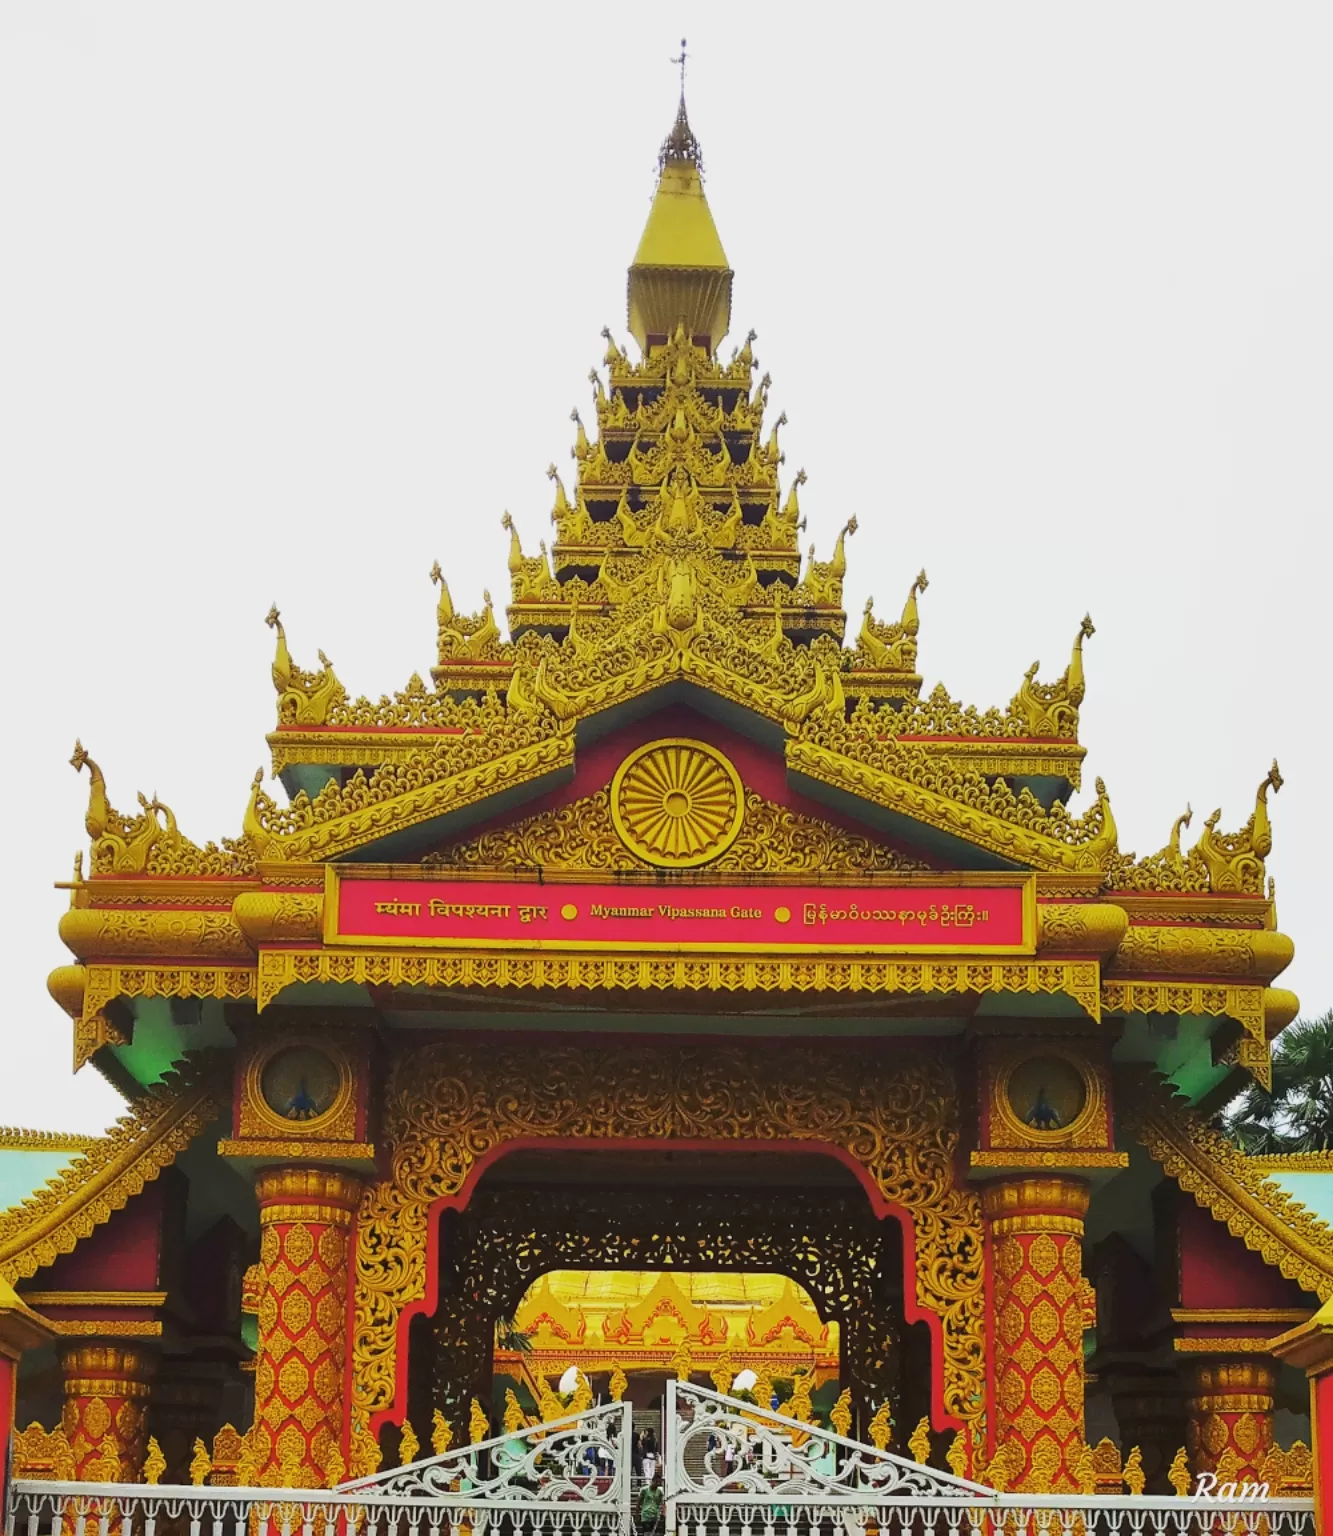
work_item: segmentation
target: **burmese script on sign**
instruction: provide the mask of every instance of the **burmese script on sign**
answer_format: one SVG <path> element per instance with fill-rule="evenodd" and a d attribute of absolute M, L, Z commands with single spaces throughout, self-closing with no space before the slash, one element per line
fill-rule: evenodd
<path fill-rule="evenodd" d="M 339 878 L 331 941 L 435 945 L 534 945 L 585 946 L 818 948 L 995 950 L 1012 953 L 1030 949 L 1024 925 L 1024 888 L 1018 885 L 917 890 L 906 887 L 857 892 L 813 886 L 711 887 L 686 896 L 639 889 L 611 891 L 588 884 L 425 881 L 377 878 Z"/>

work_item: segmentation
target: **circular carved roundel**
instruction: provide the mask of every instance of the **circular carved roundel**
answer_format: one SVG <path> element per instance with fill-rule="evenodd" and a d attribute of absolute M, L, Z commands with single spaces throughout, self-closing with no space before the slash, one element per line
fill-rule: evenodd
<path fill-rule="evenodd" d="M 705 743 L 686 739 L 663 739 L 646 744 L 629 755 L 616 771 L 611 788 L 612 819 L 619 837 L 634 854 L 652 865 L 681 868 L 701 865 L 722 854 L 738 836 L 744 811 L 744 792 L 736 769 L 724 755 Z"/>
<path fill-rule="evenodd" d="M 1039 1055 L 1024 1060 L 1009 1073 L 1005 1087 L 1010 1109 L 1024 1127 L 1034 1132 L 1056 1133 L 1068 1130 L 1081 1116 L 1087 1103 L 1087 1088 L 1083 1077 L 1072 1063 L 1060 1057 Z"/>
<path fill-rule="evenodd" d="M 269 1109 L 282 1119 L 301 1121 L 320 1119 L 332 1108 L 342 1086 L 339 1068 L 327 1054 L 311 1046 L 301 1044 L 279 1049 L 271 1055 L 262 1067 L 260 1078 L 262 1096 Z"/>

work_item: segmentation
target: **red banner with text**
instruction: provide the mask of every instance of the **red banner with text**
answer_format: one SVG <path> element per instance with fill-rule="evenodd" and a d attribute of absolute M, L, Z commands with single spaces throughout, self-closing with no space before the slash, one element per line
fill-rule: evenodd
<path fill-rule="evenodd" d="M 649 950 L 845 950 L 879 952 L 947 952 L 1032 953 L 1035 934 L 1034 891 L 1030 880 L 980 885 L 880 886 L 862 889 L 813 885 L 676 887 L 358 877 L 331 868 L 325 939 L 334 944 Z"/>

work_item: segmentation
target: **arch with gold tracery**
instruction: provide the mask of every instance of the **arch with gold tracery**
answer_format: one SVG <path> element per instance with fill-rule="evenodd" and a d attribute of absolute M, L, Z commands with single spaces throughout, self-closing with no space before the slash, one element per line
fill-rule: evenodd
<path fill-rule="evenodd" d="M 958 1136 L 956 1080 L 947 1058 L 927 1046 L 832 1041 L 822 1045 L 766 1043 L 762 1052 L 730 1045 L 649 1043 L 538 1045 L 438 1039 L 400 1051 L 390 1066 L 383 1119 L 392 1172 L 366 1192 L 358 1217 L 352 1359 L 353 1471 L 369 1469 L 377 1458 L 375 1433 L 405 1413 L 408 1322 L 431 1305 L 435 1293 L 439 1215 L 447 1206 L 463 1207 L 484 1170 L 505 1152 L 524 1147 L 678 1147 L 821 1151 L 838 1158 L 857 1176 L 877 1217 L 895 1216 L 902 1225 L 907 1319 L 929 1325 L 934 1359 L 932 1415 L 937 1429 L 979 1426 L 985 1408 L 983 1231 L 977 1196 L 953 1177 Z"/>

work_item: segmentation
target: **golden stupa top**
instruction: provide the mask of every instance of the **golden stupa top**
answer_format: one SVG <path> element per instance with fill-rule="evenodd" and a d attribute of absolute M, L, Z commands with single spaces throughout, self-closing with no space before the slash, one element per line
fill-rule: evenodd
<path fill-rule="evenodd" d="M 711 351 L 726 333 L 730 323 L 732 273 L 703 190 L 701 153 L 689 124 L 682 92 L 676 121 L 660 152 L 658 184 L 647 222 L 628 275 L 628 327 L 642 349 L 663 344 L 678 326 Z"/>

